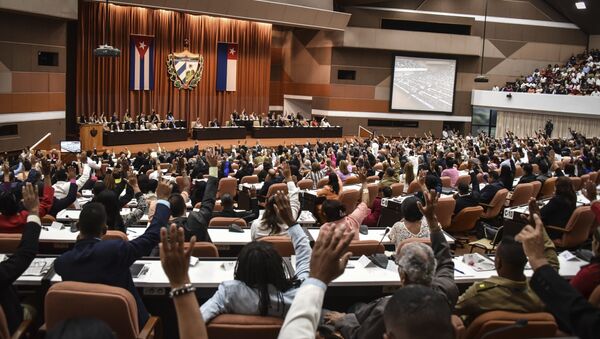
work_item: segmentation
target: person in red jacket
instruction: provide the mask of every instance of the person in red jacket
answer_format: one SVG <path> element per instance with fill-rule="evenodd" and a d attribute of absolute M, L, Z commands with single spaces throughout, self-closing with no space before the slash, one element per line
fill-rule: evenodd
<path fill-rule="evenodd" d="M 596 287 L 600 285 L 600 227 L 597 227 L 593 233 L 592 248 L 594 255 L 589 264 L 581 267 L 580 271 L 576 275 L 570 282 L 571 285 L 583 295 L 585 299 L 588 299 Z"/>
<path fill-rule="evenodd" d="M 14 193 L 8 170 L 4 170 L 3 186 L 0 192 L 0 233 L 22 233 L 29 214 L 28 210 L 19 210 L 19 201 Z M 50 172 L 50 165 L 47 161 L 42 161 L 42 171 L 44 175 L 43 195 L 40 199 L 39 206 L 39 217 L 45 216 L 52 207 L 54 195 L 54 190 L 52 187 Z M 36 190 L 37 193 L 37 185 Z"/>
<path fill-rule="evenodd" d="M 378 223 L 381 213 L 382 208 L 381 207 L 381 202 L 382 198 L 392 198 L 392 191 L 390 187 L 383 187 L 380 193 L 374 200 L 371 207 L 371 213 L 363 220 L 363 224 L 369 227 L 376 227 Z"/>

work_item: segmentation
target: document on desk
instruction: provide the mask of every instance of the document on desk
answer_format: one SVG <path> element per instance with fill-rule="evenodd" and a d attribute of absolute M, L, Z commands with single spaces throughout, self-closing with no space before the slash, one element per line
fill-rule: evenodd
<path fill-rule="evenodd" d="M 35 258 L 27 269 L 21 276 L 41 276 L 46 274 L 50 269 L 55 258 Z"/>

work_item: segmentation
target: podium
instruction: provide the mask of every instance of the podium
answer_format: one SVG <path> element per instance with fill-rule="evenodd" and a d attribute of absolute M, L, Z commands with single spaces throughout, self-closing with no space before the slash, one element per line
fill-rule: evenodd
<path fill-rule="evenodd" d="M 103 124 L 80 124 L 80 138 L 82 150 L 91 150 L 95 148 L 99 149 L 103 148 Z"/>

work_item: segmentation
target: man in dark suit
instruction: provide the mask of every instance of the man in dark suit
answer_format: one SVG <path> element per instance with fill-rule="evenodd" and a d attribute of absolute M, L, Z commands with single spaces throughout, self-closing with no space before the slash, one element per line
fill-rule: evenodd
<path fill-rule="evenodd" d="M 547 138 L 551 138 L 551 137 L 553 130 L 553 124 L 551 119 L 548 119 L 545 125 L 545 133 Z"/>
<path fill-rule="evenodd" d="M 78 239 L 72 250 L 66 252 L 56 259 L 54 266 L 56 273 L 60 275 L 64 281 L 74 281 L 105 284 L 126 289 L 134 296 L 137 306 L 138 318 L 140 329 L 147 322 L 149 315 L 135 287 L 130 271 L 130 266 L 137 260 L 150 254 L 160 241 L 160 228 L 167 226 L 170 214 L 170 206 L 168 199 L 171 193 L 171 186 L 165 183 L 159 183 L 156 193 L 158 199 L 154 216 L 150 225 L 144 234 L 132 241 L 112 240 L 101 240 L 102 235 L 106 232 L 106 212 L 102 204 L 91 202 L 85 205 L 80 214 L 80 218 L 77 226 L 80 232 Z"/>
<path fill-rule="evenodd" d="M 499 176 L 497 172 L 493 171 L 488 174 L 488 184 L 484 188 L 480 190 L 479 195 L 479 203 L 489 204 L 492 200 L 497 192 L 504 187 L 500 181 L 498 181 Z M 479 191 L 479 184 L 473 184 L 473 191 Z"/>
<path fill-rule="evenodd" d="M 23 199 L 23 204 L 28 211 L 27 222 L 24 227 L 20 243 L 15 252 L 6 260 L 0 263 L 0 304 L 4 312 L 10 333 L 13 334 L 23 320 L 23 310 L 13 284 L 23 273 L 30 265 L 38 252 L 38 242 L 41 229 L 41 222 L 39 216 L 39 198 L 31 183 L 27 183 L 22 189 Z"/>
<path fill-rule="evenodd" d="M 454 211 L 454 215 L 456 215 L 465 208 L 470 207 L 479 206 L 479 196 L 478 192 L 469 192 L 469 186 L 465 183 L 459 183 L 458 188 L 458 193 L 454 196 L 456 203 Z"/>
<path fill-rule="evenodd" d="M 233 199 L 230 194 L 226 193 L 221 196 L 221 204 L 223 208 L 221 212 L 213 212 L 211 217 L 218 217 L 237 218 L 245 220 L 248 224 L 257 218 L 259 214 L 258 202 L 256 198 L 256 190 L 252 190 L 253 197 L 251 196 L 252 211 L 235 211 L 233 207 Z"/>

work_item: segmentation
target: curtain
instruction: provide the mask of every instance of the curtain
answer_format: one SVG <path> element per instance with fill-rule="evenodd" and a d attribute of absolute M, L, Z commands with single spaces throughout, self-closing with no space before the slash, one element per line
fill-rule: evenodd
<path fill-rule="evenodd" d="M 543 114 L 508 112 L 499 111 L 498 114 L 496 128 L 496 137 L 502 137 L 509 130 L 513 132 L 519 137 L 534 136 L 536 132 L 540 130 L 544 131 L 545 124 L 548 119 L 552 120 L 554 128 L 553 127 L 552 137 L 561 137 L 570 138 L 569 127 L 574 130 L 588 137 L 598 136 L 600 129 L 600 119 L 585 118 Z"/>
<path fill-rule="evenodd" d="M 121 56 L 117 58 L 97 58 L 92 51 L 104 42 L 105 3 L 81 1 L 79 9 L 76 88 L 77 98 L 76 115 L 106 112 L 109 116 L 114 112 L 122 116 L 127 108 L 133 114 L 150 113 L 152 109 L 163 116 L 171 110 L 176 118 L 194 122 L 198 116 L 204 124 L 215 118 L 222 122 L 229 119 L 229 114 L 234 110 L 261 113 L 268 111 L 269 94 L 271 43 L 271 25 L 253 22 L 137 7 L 109 5 L 109 17 L 110 33 L 107 43 L 121 50 Z M 154 68 L 154 91 L 129 91 L 129 46 L 131 34 L 148 35 L 154 36 L 155 51 Z M 189 39 L 189 51 L 204 56 L 204 70 L 199 84 L 194 90 L 177 90 L 169 79 L 166 64 L 168 54 L 184 51 L 184 39 Z M 216 92 L 216 54 L 217 42 L 229 42 L 238 43 L 237 81 L 237 92 Z"/>

